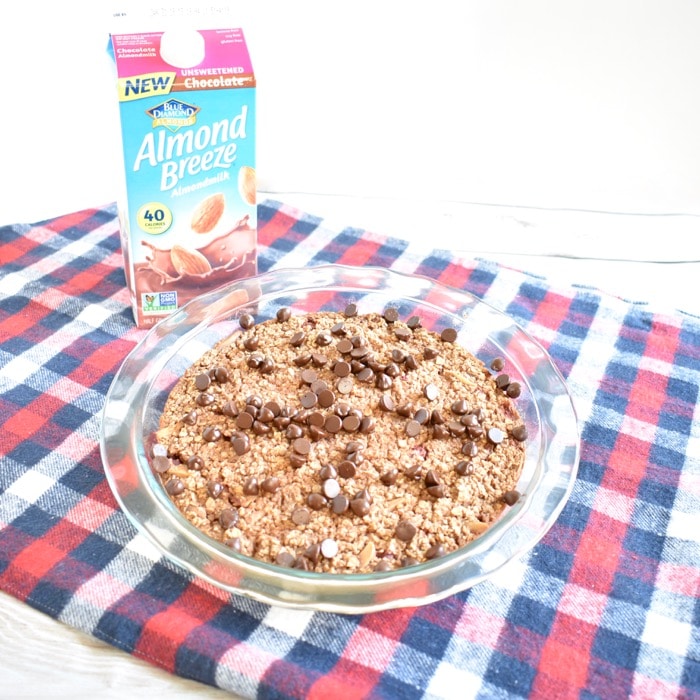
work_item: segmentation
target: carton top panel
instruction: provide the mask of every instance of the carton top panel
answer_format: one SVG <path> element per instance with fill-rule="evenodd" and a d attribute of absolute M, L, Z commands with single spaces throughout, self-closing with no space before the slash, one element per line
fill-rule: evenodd
<path fill-rule="evenodd" d="M 112 48 L 118 77 L 130 77 L 145 73 L 176 72 L 183 76 L 237 75 L 253 76 L 253 69 L 243 32 L 240 28 L 227 29 L 209 29 L 205 30 L 179 29 L 156 32 L 117 34 L 111 34 Z"/>

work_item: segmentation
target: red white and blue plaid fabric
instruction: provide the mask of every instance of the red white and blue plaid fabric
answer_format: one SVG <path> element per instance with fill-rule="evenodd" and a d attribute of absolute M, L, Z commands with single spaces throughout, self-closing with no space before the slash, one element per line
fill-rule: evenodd
<path fill-rule="evenodd" d="M 33 225 L 4 226 L 0 235 L 0 588 L 47 614 L 174 673 L 251 697 L 270 698 L 630 698 L 700 698 L 700 319 L 680 312 L 669 314 L 580 287 L 554 288 L 542 279 L 482 260 L 456 259 L 452 254 L 355 229 L 331 230 L 321 220 L 269 200 L 260 206 L 261 269 L 329 263 L 382 266 L 426 275 L 471 292 L 512 316 L 545 346 L 568 381 L 582 425 L 581 469 L 571 498 L 554 527 L 532 553 L 473 589 L 428 606 L 353 616 L 283 610 L 219 591 L 161 558 L 119 511 L 105 479 L 98 449 L 100 413 L 109 384 L 125 356 L 144 335 L 134 325 L 125 287 L 114 208 L 88 210 Z"/>

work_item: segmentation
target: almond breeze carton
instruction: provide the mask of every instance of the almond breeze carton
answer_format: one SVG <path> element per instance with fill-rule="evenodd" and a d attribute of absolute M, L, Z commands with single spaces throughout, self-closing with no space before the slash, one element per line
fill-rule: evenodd
<path fill-rule="evenodd" d="M 255 146 L 255 78 L 242 29 L 179 30 L 111 35 L 110 49 L 116 69 L 124 172 L 124 191 L 119 203 L 121 238 L 127 282 L 137 325 L 148 328 L 198 295 L 233 280 L 257 273 Z"/>

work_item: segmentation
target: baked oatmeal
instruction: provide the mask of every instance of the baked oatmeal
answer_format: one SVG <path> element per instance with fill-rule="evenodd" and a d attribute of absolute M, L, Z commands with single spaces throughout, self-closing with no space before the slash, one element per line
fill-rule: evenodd
<path fill-rule="evenodd" d="M 424 328 L 416 315 L 403 321 L 393 306 L 380 313 L 360 314 L 353 303 L 342 312 L 295 313 L 282 306 L 272 319 L 257 323 L 250 313 L 241 314 L 238 329 L 192 364 L 166 399 L 150 460 L 170 498 L 187 520 L 204 533 L 243 554 L 282 566 L 329 573 L 354 573 L 393 570 L 443 556 L 479 537 L 520 495 L 515 488 L 524 463 L 527 431 L 514 403 L 522 388 L 505 373 L 503 359 L 495 358 L 489 367 L 456 342 L 459 334 L 451 327 L 438 332 Z"/>

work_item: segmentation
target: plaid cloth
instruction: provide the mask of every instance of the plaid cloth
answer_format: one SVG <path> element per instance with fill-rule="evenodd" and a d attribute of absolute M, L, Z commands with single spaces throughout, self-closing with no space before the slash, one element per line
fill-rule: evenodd
<path fill-rule="evenodd" d="M 100 414 L 106 391 L 123 358 L 145 334 L 134 326 L 125 286 L 114 207 L 84 211 L 37 224 L 0 227 L 0 456 L 0 587 L 30 606 L 172 672 L 254 698 L 651 698 L 700 698 L 699 510 L 700 480 L 700 320 L 681 312 L 669 314 L 581 287 L 553 288 L 544 280 L 482 260 L 457 259 L 448 251 L 423 248 L 355 229 L 330 230 L 321 220 L 269 200 L 260 206 L 261 269 L 331 263 L 380 266 L 426 275 L 471 292 L 512 316 L 545 346 L 568 381 L 582 425 L 582 459 L 573 495 L 553 528 L 530 554 L 472 589 L 427 606 L 351 616 L 280 609 L 223 592 L 169 563 L 131 526 L 114 501 L 104 475 L 98 449 Z"/>

